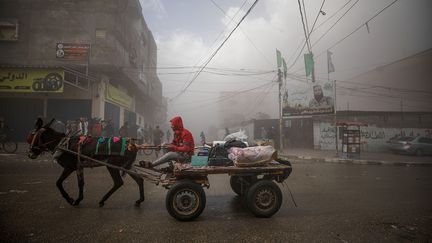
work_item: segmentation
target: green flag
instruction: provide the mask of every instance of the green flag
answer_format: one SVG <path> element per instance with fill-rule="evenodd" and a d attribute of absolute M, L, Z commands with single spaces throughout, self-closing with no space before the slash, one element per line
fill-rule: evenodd
<path fill-rule="evenodd" d="M 313 70 L 314 66 L 313 54 L 311 53 L 307 53 L 309 54 L 304 54 L 305 67 L 306 75 L 306 76 L 310 76 Z"/>
<path fill-rule="evenodd" d="M 276 49 L 277 63 L 278 68 L 280 68 L 282 64 L 282 60 L 281 53 L 280 51 Z"/>
<path fill-rule="evenodd" d="M 283 64 L 283 68 L 284 72 L 283 70 L 284 77 L 286 80 L 287 74 L 287 67 L 285 59 L 282 59 Z"/>

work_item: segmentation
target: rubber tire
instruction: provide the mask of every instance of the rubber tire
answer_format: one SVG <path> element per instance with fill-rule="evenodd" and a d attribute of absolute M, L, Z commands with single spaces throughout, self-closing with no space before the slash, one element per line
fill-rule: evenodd
<path fill-rule="evenodd" d="M 240 176 L 234 175 L 230 177 L 230 185 L 232 189 L 238 196 L 242 196 L 247 194 L 247 190 L 249 189 L 250 185 L 256 181 L 256 176 Z M 241 177 L 249 182 L 249 184 L 245 183 L 244 182 L 242 186 L 240 179 Z"/>
<path fill-rule="evenodd" d="M 4 151 L 8 153 L 12 153 L 16 152 L 16 151 L 18 147 L 17 143 L 9 140 L 2 142 L 2 147 Z"/>
<path fill-rule="evenodd" d="M 206 203 L 206 196 L 202 186 L 189 180 L 182 180 L 173 185 L 167 193 L 166 200 L 166 208 L 170 215 L 176 219 L 180 221 L 191 221 L 198 217 L 203 211 L 205 207 Z M 182 192 L 186 192 L 194 194 L 195 198 L 198 201 L 197 206 L 194 207 L 193 212 L 187 212 L 181 213 L 176 205 L 176 197 Z"/>
<path fill-rule="evenodd" d="M 282 193 L 280 189 L 277 184 L 272 181 L 268 180 L 259 180 L 250 187 L 247 194 L 246 202 L 249 209 L 256 217 L 263 218 L 268 218 L 275 214 L 280 208 L 282 203 Z M 269 193 L 272 198 L 273 196 L 273 201 L 267 206 L 258 204 L 257 200 L 260 193 Z"/>

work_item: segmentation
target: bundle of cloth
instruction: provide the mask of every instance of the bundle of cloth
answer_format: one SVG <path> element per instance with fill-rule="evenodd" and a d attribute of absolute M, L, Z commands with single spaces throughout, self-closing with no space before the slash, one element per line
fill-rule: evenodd
<path fill-rule="evenodd" d="M 248 167 L 265 166 L 271 161 L 277 158 L 277 151 L 271 146 L 255 146 L 253 147 L 249 147 L 243 148 L 233 147 L 228 150 L 228 157 L 233 161 L 235 166 L 242 167 Z"/>

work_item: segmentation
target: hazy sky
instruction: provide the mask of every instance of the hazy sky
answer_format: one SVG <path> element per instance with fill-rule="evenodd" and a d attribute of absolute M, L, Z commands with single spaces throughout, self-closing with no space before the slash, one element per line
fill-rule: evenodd
<path fill-rule="evenodd" d="M 217 124 L 216 110 L 220 91 L 239 91 L 248 90 L 258 87 L 255 92 L 264 92 L 265 100 L 259 104 L 266 104 L 265 112 L 275 118 L 277 117 L 277 86 L 270 82 L 275 80 L 276 60 L 275 49 L 279 49 L 290 67 L 289 72 L 304 76 L 304 62 L 302 56 L 292 65 L 299 51 L 298 47 L 304 39 L 304 34 L 297 0 L 263 0 L 258 2 L 254 8 L 199 76 L 192 83 L 182 95 L 169 102 L 169 117 L 181 114 L 195 133 L 207 129 L 209 124 Z M 156 40 L 158 48 L 158 73 L 163 86 L 163 95 L 169 99 L 175 97 L 192 79 L 199 68 L 193 68 L 204 64 L 253 4 L 254 0 L 141 0 L 144 17 Z M 348 80 L 356 75 L 394 61 L 430 48 L 432 44 L 432 0 L 399 0 L 368 23 L 369 33 L 365 26 L 339 44 L 331 49 L 336 72 L 331 74 L 331 79 Z M 319 15 L 314 31 L 311 35 L 312 50 L 315 56 L 317 78 L 327 78 L 326 50 L 395 0 L 325 0 L 323 10 L 327 15 Z M 311 28 L 322 2 L 321 0 L 306 1 L 305 6 L 309 29 Z M 322 39 L 317 41 L 351 6 L 352 7 Z M 336 12 L 345 5 L 343 9 Z"/>

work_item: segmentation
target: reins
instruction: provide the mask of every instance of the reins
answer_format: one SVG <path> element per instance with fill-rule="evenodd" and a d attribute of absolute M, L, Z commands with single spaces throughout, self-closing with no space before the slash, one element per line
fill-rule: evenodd
<path fill-rule="evenodd" d="M 40 150 L 43 151 L 47 151 L 49 150 L 46 145 L 53 143 L 60 140 L 64 138 L 64 137 L 55 138 L 55 139 L 49 141 L 39 145 L 34 145 L 35 142 L 37 138 L 39 138 L 41 131 L 43 131 L 47 129 L 43 128 L 37 131 L 34 136 L 31 143 L 31 148 L 35 148 Z"/>

